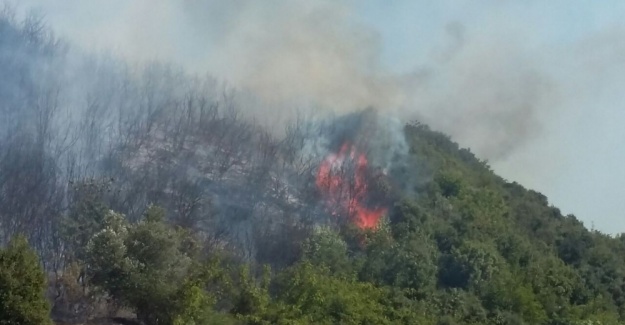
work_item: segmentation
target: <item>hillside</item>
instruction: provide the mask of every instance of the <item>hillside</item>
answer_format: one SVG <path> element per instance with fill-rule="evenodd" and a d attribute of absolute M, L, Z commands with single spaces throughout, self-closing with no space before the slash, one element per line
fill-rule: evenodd
<path fill-rule="evenodd" d="M 541 194 L 496 176 L 486 163 L 444 135 L 418 122 L 398 121 L 380 109 L 366 109 L 335 117 L 322 116 L 269 127 L 255 123 L 245 113 L 256 108 L 209 78 L 199 78 L 162 63 L 133 66 L 119 60 L 86 55 L 78 59 L 36 19 L 18 21 L 5 12 L 0 21 L 0 237 L 0 298 L 8 302 L 0 307 L 0 323 L 37 324 L 50 316 L 60 323 L 78 324 L 98 320 L 149 324 L 519 324 L 580 325 L 625 323 L 625 240 L 589 230 L 573 216 L 564 216 Z"/>

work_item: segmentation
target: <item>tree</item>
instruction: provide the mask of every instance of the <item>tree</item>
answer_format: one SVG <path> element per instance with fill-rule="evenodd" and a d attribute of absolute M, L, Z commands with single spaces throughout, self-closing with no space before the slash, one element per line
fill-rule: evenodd
<path fill-rule="evenodd" d="M 180 289 L 175 302 L 177 309 L 176 314 L 173 319 L 173 325 L 193 325 L 216 324 L 235 324 L 235 320 L 231 316 L 217 312 L 214 308 L 215 302 L 215 298 L 206 291 L 203 287 L 203 283 L 191 280 L 186 282 Z"/>
<path fill-rule="evenodd" d="M 164 223 L 164 210 L 150 205 L 144 215 L 144 220 L 135 225 L 130 225 L 125 221 L 124 216 L 111 211 L 105 218 L 105 228 L 94 236 L 87 247 L 87 262 L 90 282 L 103 290 L 119 302 L 135 310 L 139 319 L 149 325 L 171 324 L 177 312 L 173 302 L 178 294 L 178 290 L 183 284 L 191 263 L 192 250 L 185 232 L 172 229 Z"/>
<path fill-rule="evenodd" d="M 276 284 L 280 290 L 277 298 L 266 319 L 269 323 L 300 324 L 391 324 L 388 314 L 392 312 L 389 307 L 382 304 L 387 295 L 385 291 L 371 284 L 358 282 L 348 279 L 332 276 L 326 267 L 315 267 L 305 262 L 294 266 L 281 274 Z"/>
<path fill-rule="evenodd" d="M 366 258 L 360 271 L 360 279 L 381 285 L 387 285 L 409 290 L 414 295 L 422 296 L 429 293 L 434 289 L 436 282 L 437 267 L 436 263 L 438 256 L 434 243 L 421 233 L 416 232 L 394 241 L 388 234 L 384 234 L 385 229 L 380 229 L 377 233 L 373 234 L 371 240 L 366 248 Z"/>
<path fill-rule="evenodd" d="M 479 287 L 481 284 L 486 283 L 498 272 L 502 264 L 498 253 L 491 247 L 485 245 L 472 242 L 466 242 L 458 248 L 453 248 L 451 254 L 444 256 L 441 260 L 442 268 L 439 276 L 440 284 L 451 287 L 469 288 L 470 287 Z"/>
<path fill-rule="evenodd" d="M 311 237 L 310 237 L 303 243 L 304 258 L 306 259 L 314 265 L 327 267 L 334 273 L 340 273 L 344 274 L 350 271 L 350 263 L 348 255 L 347 245 L 339 235 L 329 227 L 317 227 Z"/>
<path fill-rule="evenodd" d="M 52 324 L 49 316 L 50 308 L 45 296 L 45 277 L 37 256 L 24 237 L 19 236 L 12 239 L 7 248 L 0 250 L 0 324 L 13 325 L 35 325 Z"/>
<path fill-rule="evenodd" d="M 63 223 L 63 228 L 64 238 L 69 246 L 72 256 L 81 260 L 85 258 L 85 250 L 90 239 L 99 231 L 103 229 L 103 225 L 110 210 L 105 203 L 105 198 L 110 189 L 111 184 L 109 180 L 89 179 L 70 184 L 70 200 L 71 204 L 69 212 Z"/>

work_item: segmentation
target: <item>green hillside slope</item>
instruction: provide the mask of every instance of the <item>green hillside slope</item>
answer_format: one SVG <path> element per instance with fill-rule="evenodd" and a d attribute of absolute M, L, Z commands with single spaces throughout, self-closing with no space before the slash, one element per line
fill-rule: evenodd
<path fill-rule="evenodd" d="M 374 128 L 392 120 L 371 110 L 341 116 L 321 126 L 319 121 L 298 121 L 279 136 L 244 118 L 236 94 L 221 90 L 213 80 L 192 76 L 166 65 L 130 66 L 117 60 L 88 57 L 78 60 L 35 18 L 19 22 L 7 11 L 0 13 L 0 157 L 0 246 L 0 295 L 0 324 L 16 324 L 27 318 L 45 324 L 48 307 L 40 290 L 46 286 L 52 318 L 65 324 L 83 324 L 96 319 L 120 320 L 129 324 L 161 325 L 208 324 L 459 324 L 598 325 L 625 324 L 625 240 L 588 229 L 573 216 L 565 216 L 541 194 L 501 178 L 467 149 L 462 149 L 448 137 L 418 122 L 377 132 Z M 355 149 L 356 144 L 386 140 L 365 155 Z M 334 164 L 352 159 L 350 169 Z M 392 155 L 380 152 L 397 145 Z M 352 218 L 355 210 L 362 219 Z"/>
<path fill-rule="evenodd" d="M 378 229 L 364 231 L 350 224 L 331 224 L 309 227 L 297 225 L 280 233 L 288 239 L 270 238 L 264 242 L 280 242 L 277 251 L 292 251 L 292 259 L 285 265 L 280 254 L 265 254 L 264 262 L 244 262 L 227 249 L 192 254 L 183 250 L 157 253 L 155 270 L 142 271 L 132 266 L 134 262 L 153 263 L 139 251 L 132 252 L 133 243 L 144 241 L 144 245 L 162 245 L 164 226 L 155 224 L 165 222 L 147 217 L 145 223 L 123 225 L 127 230 L 97 238 L 102 250 L 95 247 L 86 255 L 109 258 L 96 263 L 87 261 L 95 273 L 91 284 L 109 292 L 142 315 L 162 313 L 161 320 L 143 317 L 147 324 L 200 324 L 219 318 L 221 322 L 256 324 L 616 324 L 622 323 L 623 241 L 587 229 L 572 216 L 562 216 L 557 208 L 549 206 L 546 197 L 496 176 L 487 165 L 440 133 L 429 130 L 426 125 L 412 124 L 405 128 L 414 165 L 401 172 L 430 174 L 430 178 L 418 184 L 403 184 L 404 190 L 394 192 L 394 205 Z M 190 257 L 193 262 L 180 273 L 181 262 L 176 262 L 176 270 L 161 261 L 180 260 L 181 256 Z M 129 247 L 117 256 L 109 251 L 120 241 Z M 154 286 L 164 275 L 168 285 Z M 110 284 L 114 275 L 119 282 Z M 141 292 L 152 292 L 148 297 Z"/>

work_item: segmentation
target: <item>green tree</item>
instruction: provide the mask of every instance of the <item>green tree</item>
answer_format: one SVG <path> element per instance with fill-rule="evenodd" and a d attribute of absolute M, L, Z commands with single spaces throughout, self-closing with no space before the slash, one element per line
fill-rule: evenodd
<path fill-rule="evenodd" d="M 459 288 L 479 287 L 483 283 L 488 282 L 500 269 L 502 265 L 498 252 L 492 247 L 478 242 L 465 242 L 460 247 L 452 249 L 451 254 L 444 256 L 441 260 L 441 269 L 439 273 L 439 279 L 441 284 L 445 286 Z"/>
<path fill-rule="evenodd" d="M 298 324 L 390 324 L 391 322 L 388 316 L 391 312 L 390 308 L 383 306 L 387 295 L 383 290 L 371 284 L 358 282 L 348 279 L 332 276 L 326 267 L 314 267 L 308 263 L 300 263 L 281 274 L 277 281 L 278 293 L 272 311 L 269 316 L 264 318 L 271 323 Z"/>
<path fill-rule="evenodd" d="M 333 273 L 346 274 L 350 272 L 350 261 L 348 255 L 347 243 L 341 238 L 339 234 L 328 227 L 320 227 L 315 229 L 311 237 L 306 240 L 303 245 L 304 258 L 315 265 L 328 267 Z"/>
<path fill-rule="evenodd" d="M 193 325 L 216 324 L 235 324 L 236 320 L 228 315 L 215 311 L 214 306 L 216 301 L 215 297 L 209 294 L 204 288 L 202 282 L 197 282 L 192 280 L 186 282 L 180 289 L 177 295 L 175 303 L 177 307 L 173 321 L 173 325 Z"/>
<path fill-rule="evenodd" d="M 494 312 L 512 312 L 518 315 L 529 324 L 542 324 L 549 318 L 540 302 L 538 297 L 534 292 L 529 284 L 523 281 L 522 276 L 508 272 L 500 272 L 485 285 L 483 296 L 484 305 L 490 310 Z"/>
<path fill-rule="evenodd" d="M 19 236 L 12 239 L 7 248 L 0 250 L 0 324 L 7 325 L 40 325 L 52 323 L 49 316 L 50 308 L 45 296 L 45 277 L 36 254 L 30 247 L 27 241 L 24 237 Z"/>
<path fill-rule="evenodd" d="M 111 212 L 105 218 L 105 228 L 96 234 L 89 243 L 87 250 L 89 276 L 91 283 L 100 288 L 124 305 L 133 308 L 141 320 L 149 325 L 171 324 L 177 313 L 175 299 L 184 283 L 192 260 L 190 256 L 194 254 L 189 250 L 188 239 L 185 232 L 174 230 L 164 223 L 164 211 L 158 207 L 149 206 L 144 216 L 144 220 L 135 225 L 128 225 L 123 215 Z"/>
<path fill-rule="evenodd" d="M 262 281 L 259 285 L 254 278 L 250 274 L 249 266 L 246 265 L 241 267 L 239 274 L 239 278 L 238 291 L 234 298 L 232 313 L 251 323 L 262 323 L 262 317 L 267 314 L 267 312 L 270 300 L 268 288 L 270 279 L 270 271 L 268 267 L 264 267 Z"/>
<path fill-rule="evenodd" d="M 70 184 L 70 211 L 63 221 L 63 226 L 62 230 L 64 238 L 69 247 L 69 252 L 74 257 L 81 260 L 85 258 L 85 250 L 90 239 L 98 232 L 102 229 L 106 217 L 110 210 L 105 203 L 105 199 L 110 190 L 110 185 L 109 180 L 105 181 L 92 179 L 82 181 Z"/>
<path fill-rule="evenodd" d="M 422 296 L 432 292 L 435 288 L 436 282 L 438 253 L 434 243 L 426 236 L 417 232 L 412 233 L 398 240 L 391 239 L 381 231 L 373 235 L 366 249 L 366 258 L 360 271 L 360 279 L 380 285 L 386 285 L 404 289 L 409 289 L 415 294 Z"/>

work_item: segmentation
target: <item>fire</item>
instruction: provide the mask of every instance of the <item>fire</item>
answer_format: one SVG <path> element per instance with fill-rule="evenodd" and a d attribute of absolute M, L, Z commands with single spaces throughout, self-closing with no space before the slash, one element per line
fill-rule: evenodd
<path fill-rule="evenodd" d="M 336 217 L 345 216 L 362 229 L 370 229 L 376 227 L 380 219 L 386 212 L 386 208 L 380 207 L 369 207 L 367 204 L 368 196 L 367 171 L 368 161 L 365 155 L 358 152 L 354 146 L 349 143 L 344 143 L 338 153 L 329 155 L 321 164 L 318 171 L 316 179 L 316 184 L 323 196 L 326 204 L 331 213 Z"/>

